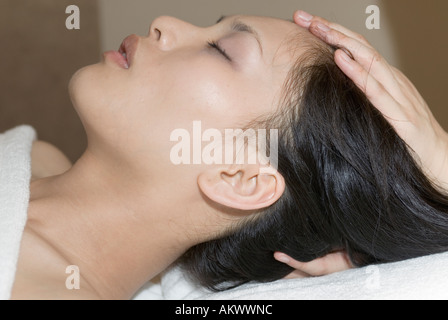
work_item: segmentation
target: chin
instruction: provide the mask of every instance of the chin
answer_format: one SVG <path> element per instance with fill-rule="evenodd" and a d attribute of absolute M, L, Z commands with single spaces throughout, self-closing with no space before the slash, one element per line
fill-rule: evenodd
<path fill-rule="evenodd" d="M 100 102 L 103 96 L 102 92 L 101 83 L 102 73 L 100 64 L 95 64 L 84 67 L 75 72 L 69 82 L 68 89 L 70 98 L 74 108 L 78 114 L 85 127 L 87 118 L 90 118 L 89 114 L 96 112 L 96 108 L 100 107 Z"/>
<path fill-rule="evenodd" d="M 99 62 L 98 64 L 90 65 L 82 68 L 75 72 L 71 78 L 68 85 L 69 95 L 75 109 L 88 107 L 91 108 L 97 106 L 102 97 L 105 97 L 100 93 L 104 91 L 102 85 L 105 77 L 102 66 Z"/>

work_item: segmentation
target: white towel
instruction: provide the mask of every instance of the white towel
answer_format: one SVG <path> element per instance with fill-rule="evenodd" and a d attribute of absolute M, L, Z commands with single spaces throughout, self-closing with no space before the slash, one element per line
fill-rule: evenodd
<path fill-rule="evenodd" d="M 27 125 L 22 125 L 0 134 L 0 300 L 9 299 L 15 276 L 17 262 L 23 230 L 26 222 L 29 199 L 29 189 L 31 174 L 31 154 L 32 144 L 36 137 L 36 133 L 34 129 Z"/>
<path fill-rule="evenodd" d="M 216 293 L 206 290 L 191 282 L 179 268 L 174 268 L 163 275 L 161 284 L 149 284 L 137 293 L 134 299 L 143 300 L 163 299 L 174 300 L 307 300 L 315 299 L 326 300 L 448 300 L 448 253 L 441 253 L 394 263 L 375 265 L 345 271 L 321 277 L 284 280 L 280 280 L 269 283 L 250 283 L 231 290 Z"/>

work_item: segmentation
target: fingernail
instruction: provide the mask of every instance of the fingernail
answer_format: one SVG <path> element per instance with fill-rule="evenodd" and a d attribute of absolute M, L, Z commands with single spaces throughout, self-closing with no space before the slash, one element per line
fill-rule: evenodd
<path fill-rule="evenodd" d="M 280 262 L 285 263 L 289 263 L 290 261 L 290 260 L 286 255 L 280 254 L 278 255 L 277 255 L 276 259 Z"/>
<path fill-rule="evenodd" d="M 317 28 L 321 31 L 325 33 L 329 32 L 331 30 L 327 25 L 320 23 L 318 23 L 317 26 Z"/>
<path fill-rule="evenodd" d="M 307 22 L 312 21 L 310 20 L 314 17 L 312 15 L 304 11 L 300 10 L 299 12 L 298 10 L 298 17 L 302 20 Z"/>

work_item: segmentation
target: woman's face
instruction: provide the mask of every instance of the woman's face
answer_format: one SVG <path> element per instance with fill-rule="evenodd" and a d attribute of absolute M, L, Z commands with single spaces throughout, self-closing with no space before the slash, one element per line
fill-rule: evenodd
<path fill-rule="evenodd" d="M 296 39 L 305 39 L 312 36 L 307 31 L 288 21 L 272 18 L 249 16 L 230 16 L 207 28 L 201 28 L 171 17 L 160 17 L 151 24 L 148 35 L 144 37 L 132 35 L 123 44 L 127 55 L 127 62 L 116 52 L 107 52 L 100 63 L 82 69 L 75 74 L 70 84 L 70 90 L 73 103 L 86 129 L 90 147 L 94 144 L 97 150 L 104 150 L 141 166 L 150 163 L 154 169 L 153 177 L 164 170 L 176 170 L 170 161 L 170 150 L 175 143 L 169 140 L 171 132 L 176 129 L 185 129 L 190 132 L 193 140 L 193 121 L 201 121 L 202 130 L 213 128 L 220 130 L 243 128 L 251 120 L 277 110 L 283 84 L 294 59 L 300 51 L 294 51 L 294 58 L 287 41 L 293 36 L 297 35 Z"/>

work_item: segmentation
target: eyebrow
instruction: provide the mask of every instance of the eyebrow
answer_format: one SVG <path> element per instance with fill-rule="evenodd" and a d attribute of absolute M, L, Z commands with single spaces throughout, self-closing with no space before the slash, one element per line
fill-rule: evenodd
<path fill-rule="evenodd" d="M 247 33 L 251 35 L 255 38 L 258 43 L 261 55 L 263 55 L 263 47 L 261 39 L 258 32 L 253 28 L 240 20 L 236 19 L 235 18 L 231 25 L 230 29 L 235 32 L 243 32 Z M 223 15 L 217 20 L 216 24 L 217 24 L 229 17 Z"/>

